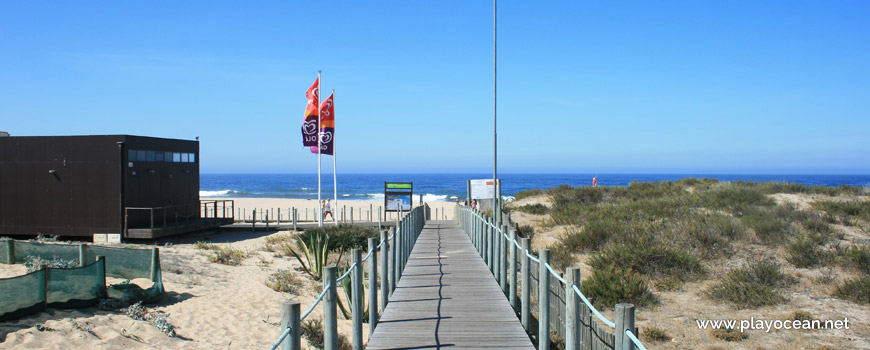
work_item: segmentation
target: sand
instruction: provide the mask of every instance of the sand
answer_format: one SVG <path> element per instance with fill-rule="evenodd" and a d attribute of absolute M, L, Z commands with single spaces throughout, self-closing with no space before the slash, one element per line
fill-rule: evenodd
<path fill-rule="evenodd" d="M 96 307 L 68 310 L 51 309 L 13 321 L 0 322 L 0 349 L 267 349 L 282 331 L 279 326 L 281 303 L 285 301 L 300 301 L 303 312 L 308 309 L 319 291 L 320 282 L 316 282 L 303 272 L 296 270 L 300 264 L 293 258 L 283 257 L 262 250 L 267 237 L 286 232 L 232 233 L 201 232 L 160 240 L 169 244 L 160 246 L 161 264 L 166 295 L 162 302 L 148 307 L 169 314 L 168 320 L 176 329 L 178 337 L 169 337 L 147 322 L 132 319 L 122 312 L 100 310 Z M 208 241 L 221 246 L 230 246 L 250 253 L 238 267 L 208 262 L 205 251 L 194 248 L 196 241 Z M 304 283 L 302 290 L 296 294 L 277 292 L 266 286 L 265 281 L 278 270 L 289 270 Z M 302 207 L 315 201 L 287 199 L 262 199 L 247 198 L 235 200 L 238 208 Z M 23 265 L 0 265 L 0 276 L 10 277 L 24 273 Z M 351 322 L 339 315 L 339 333 L 349 337 L 351 332 Z M 453 203 L 435 202 L 432 208 L 446 209 L 447 215 L 452 219 Z M 366 208 L 375 202 L 343 202 L 339 204 L 357 208 Z M 319 319 L 322 310 L 319 305 L 309 317 Z M 36 329 L 36 324 L 47 327 L 43 332 Z M 308 346 L 303 337 L 303 349 Z M 368 335 L 367 324 L 363 334 Z"/>

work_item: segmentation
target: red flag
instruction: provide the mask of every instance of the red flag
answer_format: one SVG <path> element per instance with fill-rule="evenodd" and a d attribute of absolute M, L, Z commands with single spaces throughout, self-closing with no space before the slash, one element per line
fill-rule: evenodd
<path fill-rule="evenodd" d="M 334 143 L 334 127 L 335 123 L 334 118 L 334 98 L 333 100 L 334 93 L 321 104 L 319 114 L 320 112 L 320 126 L 321 148 L 321 154 L 333 155 Z M 312 153 L 317 153 L 317 145 L 311 147 Z"/>
<path fill-rule="evenodd" d="M 319 79 L 318 77 L 308 90 L 306 94 L 308 101 L 304 117 L 304 121 L 301 128 L 303 137 L 303 146 L 317 146 L 317 127 L 319 96 Z"/>

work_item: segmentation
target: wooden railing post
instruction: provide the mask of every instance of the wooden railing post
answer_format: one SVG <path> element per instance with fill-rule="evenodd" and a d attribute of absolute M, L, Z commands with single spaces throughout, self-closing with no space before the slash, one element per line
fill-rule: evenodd
<path fill-rule="evenodd" d="M 362 350 L 363 346 L 363 321 L 364 301 L 363 276 L 362 253 L 360 249 L 356 248 L 352 250 L 352 257 L 354 269 L 351 273 L 352 285 L 352 346 L 354 350 Z"/>
<path fill-rule="evenodd" d="M 256 218 L 256 209 L 253 209 L 252 212 L 252 233 L 255 232 Z"/>
<path fill-rule="evenodd" d="M 7 259 L 6 264 L 15 264 L 15 257 L 14 240 L 10 239 L 7 239 L 5 243 L 6 245 L 6 257 Z"/>
<path fill-rule="evenodd" d="M 378 255 L 376 238 L 370 237 L 368 240 L 368 250 L 370 254 L 368 262 L 368 275 L 369 297 L 369 325 L 370 335 L 373 333 L 377 325 L 378 317 L 378 312 L 377 269 Z"/>
<path fill-rule="evenodd" d="M 493 255 L 494 252 L 492 248 L 493 243 L 493 239 L 492 239 L 494 235 L 492 226 L 484 224 L 485 230 L 485 240 L 486 238 L 485 247 L 486 259 L 488 267 L 492 273 L 493 270 L 494 272 Z M 491 224 L 493 218 L 487 217 L 485 222 Z"/>
<path fill-rule="evenodd" d="M 509 296 L 508 289 L 507 273 L 508 263 L 508 256 L 509 247 L 514 245 L 504 236 L 508 234 L 508 226 L 506 225 L 501 226 L 502 230 L 499 234 L 500 248 L 499 257 L 500 255 L 499 267 L 500 275 L 499 279 L 503 293 L 507 296 Z"/>
<path fill-rule="evenodd" d="M 281 327 L 282 333 L 289 327 L 291 330 L 288 336 L 283 341 L 281 344 L 281 350 L 301 350 L 301 334 L 300 329 L 301 325 L 300 318 L 300 303 L 295 301 L 290 301 L 282 303 L 281 314 Z"/>
<path fill-rule="evenodd" d="M 539 282 L 538 291 L 538 302 L 539 310 L 538 314 L 539 318 L 538 346 L 538 350 L 549 350 L 550 346 L 550 309 L 549 305 L 550 301 L 550 275 L 546 265 L 550 262 L 550 253 L 549 249 L 541 249 L 539 253 L 539 265 L 538 278 Z"/>
<path fill-rule="evenodd" d="M 493 231 L 493 249 L 494 253 L 493 256 L 493 274 L 496 281 L 500 286 L 502 285 L 500 277 L 501 277 L 501 254 L 502 250 L 501 247 L 503 243 L 503 237 L 500 231 L 500 226 L 496 225 Z"/>
<path fill-rule="evenodd" d="M 635 349 L 634 345 L 630 338 L 625 334 L 626 330 L 631 330 L 633 333 L 635 329 L 635 305 L 628 303 L 620 303 L 615 306 L 614 316 L 615 314 L 615 350 L 631 350 Z"/>
<path fill-rule="evenodd" d="M 324 350 L 338 350 L 337 309 L 337 298 L 336 291 L 337 287 L 336 274 L 336 267 L 332 265 L 324 268 L 323 275 L 323 284 L 326 291 L 323 301 L 323 322 Z"/>
<path fill-rule="evenodd" d="M 389 279 L 390 274 L 388 269 L 389 255 L 389 243 L 387 230 L 380 230 L 381 250 L 381 265 L 380 277 L 381 285 L 381 301 L 379 310 L 382 314 L 389 301 L 390 288 Z"/>
<path fill-rule="evenodd" d="M 515 243 L 517 239 L 515 229 L 511 228 L 510 231 L 509 253 L 510 257 L 508 270 L 509 269 L 508 277 L 510 282 L 509 289 L 509 301 L 515 312 L 518 308 L 517 289 L 517 248 Z"/>
<path fill-rule="evenodd" d="M 297 226 L 297 222 L 298 212 L 296 208 L 294 206 L 292 209 L 292 219 L 293 229 L 294 231 L 298 231 Z"/>
<path fill-rule="evenodd" d="M 521 256 L 521 304 L 521 323 L 528 333 L 531 329 L 531 303 L 530 292 L 531 288 L 530 283 L 530 270 L 531 260 L 527 254 L 530 252 L 530 242 L 529 238 L 525 237 L 521 239 L 522 251 L 520 252 Z"/>
<path fill-rule="evenodd" d="M 378 229 L 381 230 L 382 228 L 382 209 L 384 209 L 380 206 L 379 205 L 378 218 Z"/>
<path fill-rule="evenodd" d="M 390 236 L 393 236 L 389 246 L 390 250 L 390 280 L 389 284 L 390 288 L 390 294 L 395 288 L 396 282 L 398 281 L 398 277 L 397 264 L 398 260 L 397 253 L 398 249 L 397 244 L 397 239 L 398 233 L 396 228 L 392 227 L 390 229 Z"/>
<path fill-rule="evenodd" d="M 151 259 L 150 274 L 150 278 L 152 282 L 156 282 L 160 276 L 159 275 L 160 262 L 159 261 L 159 249 L 155 247 L 152 250 Z"/>
<path fill-rule="evenodd" d="M 579 324 L 579 316 L 580 311 L 579 304 L 579 298 L 572 287 L 576 285 L 579 289 L 580 277 L 580 270 L 576 267 L 569 267 L 566 271 L 567 283 L 565 288 L 566 306 L 565 338 L 566 350 L 579 350 L 580 339 L 579 334 L 580 329 Z"/>

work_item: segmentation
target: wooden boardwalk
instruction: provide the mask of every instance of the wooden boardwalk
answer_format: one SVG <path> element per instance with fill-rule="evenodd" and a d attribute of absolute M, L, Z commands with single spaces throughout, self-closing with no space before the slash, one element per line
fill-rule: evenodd
<path fill-rule="evenodd" d="M 402 276 L 366 348 L 374 349 L 535 349 L 505 296 L 466 234 L 452 221 L 427 221 L 412 251 Z"/>

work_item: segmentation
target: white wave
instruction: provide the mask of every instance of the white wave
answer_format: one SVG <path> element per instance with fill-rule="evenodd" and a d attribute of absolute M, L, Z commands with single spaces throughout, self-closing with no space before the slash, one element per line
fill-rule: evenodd
<path fill-rule="evenodd" d="M 447 195 L 437 195 L 428 193 L 423 195 L 423 201 L 426 202 L 447 201 Z"/>
<path fill-rule="evenodd" d="M 225 196 L 233 192 L 232 190 L 228 190 L 208 191 L 201 191 L 203 190 L 199 191 L 199 196 L 202 197 L 214 197 Z"/>
<path fill-rule="evenodd" d="M 343 194 L 342 197 L 350 197 L 350 194 Z"/>
<path fill-rule="evenodd" d="M 385 195 L 382 193 L 371 193 L 366 195 L 368 196 L 368 197 L 380 199 L 384 198 Z"/>
<path fill-rule="evenodd" d="M 515 197 L 513 196 L 502 196 L 502 199 L 504 203 L 509 203 L 515 200 Z"/>

